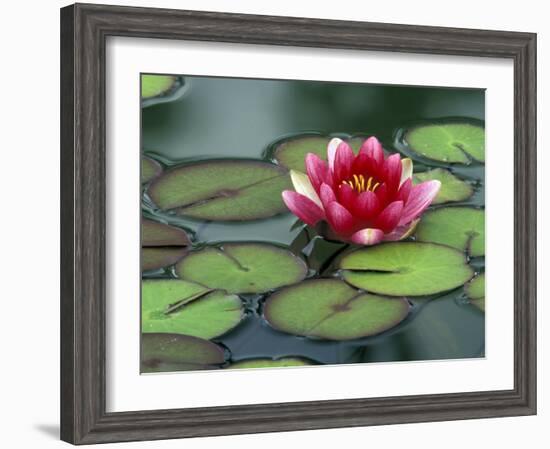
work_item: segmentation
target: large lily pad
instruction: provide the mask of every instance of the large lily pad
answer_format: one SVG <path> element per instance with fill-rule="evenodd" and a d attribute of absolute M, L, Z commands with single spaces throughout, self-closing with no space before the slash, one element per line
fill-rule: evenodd
<path fill-rule="evenodd" d="M 485 274 L 483 273 L 476 277 L 465 286 L 465 290 L 472 304 L 481 310 L 485 312 Z"/>
<path fill-rule="evenodd" d="M 465 251 L 472 256 L 481 256 L 485 254 L 485 215 L 484 210 L 468 207 L 451 207 L 438 209 L 424 213 L 416 231 L 416 236 L 419 241 L 432 242 L 443 244 Z"/>
<path fill-rule="evenodd" d="M 233 369 L 260 368 L 271 368 L 290 367 L 294 367 L 314 365 L 316 363 L 308 359 L 297 357 L 286 357 L 277 359 L 262 358 L 242 360 L 231 364 L 226 368 Z"/>
<path fill-rule="evenodd" d="M 146 99 L 161 95 L 169 91 L 173 87 L 176 80 L 176 76 L 166 75 L 149 75 L 145 74 L 141 76 L 141 93 L 142 99 Z"/>
<path fill-rule="evenodd" d="M 434 180 L 439 180 L 441 183 L 441 187 L 437 196 L 432 202 L 432 204 L 439 204 L 449 202 L 463 201 L 471 197 L 474 191 L 472 185 L 466 182 L 461 180 L 455 176 L 448 170 L 440 168 L 436 168 L 425 172 L 415 174 L 413 178 L 413 182 L 415 185 L 425 181 Z"/>
<path fill-rule="evenodd" d="M 356 290 L 340 280 L 334 279 L 315 279 L 282 289 L 271 295 L 266 302 L 264 308 L 264 315 L 267 321 L 276 329 L 296 335 L 321 338 L 332 340 L 349 340 L 378 334 L 395 326 L 407 316 L 410 308 L 408 301 L 404 298 L 392 298 L 377 296 Z"/>
<path fill-rule="evenodd" d="M 469 164 L 471 158 L 483 162 L 485 158 L 485 133 L 483 127 L 474 125 L 469 123 L 438 123 L 434 124 L 421 125 L 408 130 L 405 135 L 405 139 L 411 150 L 418 154 L 430 159 L 443 162 Z"/>
<path fill-rule="evenodd" d="M 184 335 L 161 333 L 146 333 L 142 335 L 141 346 L 141 371 L 145 373 L 175 371 L 198 370 L 213 369 L 218 368 L 224 363 L 225 359 L 224 350 L 219 346 L 206 340 L 190 336 Z"/>
<path fill-rule="evenodd" d="M 327 160 L 327 146 L 332 137 L 316 135 L 305 135 L 303 136 L 296 136 L 282 141 L 278 143 L 274 150 L 273 157 L 279 164 L 285 167 L 303 172 L 306 172 L 305 163 L 305 158 L 308 153 L 314 153 L 324 160 Z M 356 154 L 357 153 L 364 139 L 357 137 L 346 139 Z"/>
<path fill-rule="evenodd" d="M 162 171 L 162 166 L 158 162 L 146 157 L 141 157 L 141 183 L 145 184 L 149 182 L 153 179 L 157 177 Z"/>
<path fill-rule="evenodd" d="M 149 194 L 155 203 L 162 209 L 171 210 L 177 214 L 204 220 L 242 221 L 269 217 L 287 211 L 281 196 L 283 190 L 292 188 L 288 171 L 273 164 L 249 160 L 215 160 L 186 165 L 169 170 L 151 184 Z"/>
<path fill-rule="evenodd" d="M 343 257 L 340 262 L 343 277 L 346 281 L 355 286 L 371 292 L 395 296 L 416 296 L 433 294 L 450 290 L 462 285 L 470 279 L 474 273 L 467 263 L 464 253 L 449 247 L 435 244 L 408 242 L 395 242 L 358 250 Z"/>
<path fill-rule="evenodd" d="M 242 301 L 235 295 L 230 295 L 220 290 L 213 290 L 191 282 L 173 279 L 156 279 L 142 281 L 142 331 L 157 333 L 175 333 L 189 335 L 209 339 L 222 335 L 236 326 L 244 316 Z"/>
<path fill-rule="evenodd" d="M 269 244 L 253 243 L 227 243 L 220 247 L 208 247 L 196 252 L 192 252 L 181 260 L 176 267 L 176 271 L 180 278 L 201 284 L 210 288 L 223 289 L 232 293 L 258 293 L 263 292 L 300 281 L 305 278 L 308 269 L 304 262 L 289 251 Z"/>

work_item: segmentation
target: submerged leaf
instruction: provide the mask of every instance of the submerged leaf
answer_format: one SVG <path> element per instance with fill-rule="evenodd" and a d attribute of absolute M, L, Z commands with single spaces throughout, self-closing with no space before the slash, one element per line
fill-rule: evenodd
<path fill-rule="evenodd" d="M 189 238 L 184 230 L 162 223 L 146 219 L 142 219 L 141 230 L 142 246 L 147 247 L 178 246 L 187 246 L 191 243 Z"/>
<path fill-rule="evenodd" d="M 451 290 L 464 284 L 474 275 L 473 271 L 467 263 L 467 259 L 463 253 L 447 246 L 426 243 L 404 242 L 382 244 L 375 247 L 357 250 L 344 256 L 340 262 L 343 278 L 351 284 L 359 288 L 376 293 L 394 296 L 416 296 L 433 294 Z"/>
<path fill-rule="evenodd" d="M 223 289 L 232 293 L 259 293 L 301 281 L 307 275 L 307 267 L 304 262 L 289 251 L 272 245 L 260 243 L 226 243 L 221 248 L 209 247 L 189 254 L 176 266 L 176 272 L 181 278 L 213 288 Z"/>
<path fill-rule="evenodd" d="M 224 350 L 219 346 L 206 340 L 190 336 L 165 333 L 146 333 L 142 334 L 141 347 L 141 372 L 146 373 L 176 371 L 215 369 L 225 362 Z"/>
<path fill-rule="evenodd" d="M 340 280 L 334 279 L 316 279 L 307 281 L 280 290 L 272 294 L 265 303 L 264 310 L 264 316 L 271 326 L 277 329 L 291 334 L 333 340 L 349 340 L 378 334 L 395 326 L 407 316 L 410 306 L 405 298 L 393 298 L 378 296 L 356 290 Z"/>
<path fill-rule="evenodd" d="M 222 335 L 233 328 L 240 322 L 244 315 L 242 303 L 237 295 L 229 295 L 220 290 L 213 290 L 197 284 L 181 280 L 169 279 L 142 280 L 142 332 L 179 333 L 209 339 Z"/>
<path fill-rule="evenodd" d="M 154 160 L 144 156 L 142 156 L 141 161 L 141 183 L 145 184 L 149 182 L 158 176 L 162 172 L 162 168 L 160 164 Z"/>
<path fill-rule="evenodd" d="M 485 132 L 483 127 L 474 125 L 469 123 L 435 123 L 433 124 L 421 125 L 408 130 L 405 135 L 405 139 L 411 150 L 418 154 L 430 159 L 444 162 L 468 164 L 471 158 L 483 162 L 485 159 Z"/>
<path fill-rule="evenodd" d="M 282 191 L 291 188 L 290 178 L 286 170 L 273 164 L 249 160 L 213 160 L 192 164 L 184 165 L 167 171 L 153 182 L 149 189 L 149 194 L 153 200 L 161 209 L 174 211 L 176 214 L 204 220 L 239 221 L 266 218 L 287 211 L 281 196 Z"/>
<path fill-rule="evenodd" d="M 450 246 L 467 252 L 471 256 L 481 256 L 485 254 L 485 210 L 468 207 L 448 207 L 430 211 L 424 214 L 416 230 L 416 236 L 419 241 L 429 242 L 433 242 Z"/>

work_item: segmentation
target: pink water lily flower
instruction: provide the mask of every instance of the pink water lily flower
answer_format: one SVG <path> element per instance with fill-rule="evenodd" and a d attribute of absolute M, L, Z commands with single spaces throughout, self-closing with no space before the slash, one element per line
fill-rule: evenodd
<path fill-rule="evenodd" d="M 413 163 L 409 158 L 401 159 L 400 154 L 393 154 L 386 158 L 380 142 L 373 136 L 364 141 L 358 154 L 354 154 L 350 146 L 339 138 L 335 138 L 330 141 L 327 148 L 328 164 L 314 153 L 308 153 L 306 157 L 307 175 L 291 169 L 291 176 L 295 191 L 283 191 L 283 199 L 290 211 L 308 225 L 314 226 L 321 222 L 327 222 L 329 238 L 363 245 L 373 245 L 385 241 L 396 241 L 407 237 L 413 232 L 420 216 L 431 203 L 439 191 L 441 183 L 436 180 L 428 181 L 412 186 Z"/>

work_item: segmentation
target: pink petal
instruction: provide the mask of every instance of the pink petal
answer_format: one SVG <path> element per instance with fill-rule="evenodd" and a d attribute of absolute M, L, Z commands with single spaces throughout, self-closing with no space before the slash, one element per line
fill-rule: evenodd
<path fill-rule="evenodd" d="M 414 231 L 419 221 L 418 219 L 406 225 L 402 225 L 395 228 L 392 232 L 385 235 L 383 241 L 396 241 L 401 240 L 410 236 Z"/>
<path fill-rule="evenodd" d="M 335 170 L 334 169 L 334 166 L 336 151 L 339 145 L 343 142 L 342 139 L 338 138 L 334 138 L 329 141 L 327 148 L 327 152 L 328 164 L 331 171 Z"/>
<path fill-rule="evenodd" d="M 379 201 L 379 203 L 381 207 L 385 206 L 388 202 L 389 198 L 389 193 L 387 188 L 386 183 L 382 183 L 376 190 L 375 193 Z"/>
<path fill-rule="evenodd" d="M 353 210 L 356 215 L 361 218 L 366 220 L 370 219 L 378 213 L 380 209 L 380 203 L 378 198 L 376 194 L 371 191 L 366 191 L 361 193 L 358 197 Z"/>
<path fill-rule="evenodd" d="M 311 200 L 305 196 L 294 191 L 285 190 L 282 194 L 283 200 L 292 213 L 308 225 L 313 226 L 318 222 L 325 217 L 324 211 Z"/>
<path fill-rule="evenodd" d="M 367 139 L 361 146 L 360 153 L 364 153 L 375 161 L 378 166 L 382 165 L 384 161 L 384 154 L 383 149 L 381 144 L 376 137 L 372 136 Z"/>
<path fill-rule="evenodd" d="M 405 203 L 406 203 L 409 197 L 410 193 L 412 189 L 412 179 L 408 177 L 402 184 L 397 193 L 397 195 L 396 199 L 401 200 Z"/>
<path fill-rule="evenodd" d="M 399 224 L 407 224 L 419 216 L 431 203 L 438 193 L 441 185 L 441 182 L 437 180 L 433 180 L 429 181 L 426 181 L 412 187 L 408 200 L 403 210 L 402 216 Z"/>
<path fill-rule="evenodd" d="M 344 207 L 350 211 L 352 211 L 354 207 L 357 198 L 357 194 L 354 189 L 347 184 L 341 184 L 337 190 L 338 202 L 344 206 Z"/>
<path fill-rule="evenodd" d="M 401 159 L 399 154 L 393 154 L 386 159 L 384 166 L 384 175 L 388 189 L 391 191 L 396 191 L 400 184 L 402 169 Z"/>
<path fill-rule="evenodd" d="M 333 171 L 335 178 L 336 183 L 339 183 L 340 181 L 348 179 L 351 175 L 351 170 L 353 162 L 354 162 L 355 156 L 350 146 L 345 142 L 341 142 L 338 147 L 336 151 Z"/>
<path fill-rule="evenodd" d="M 332 186 L 330 172 L 327 163 L 320 158 L 316 154 L 312 153 L 308 153 L 305 160 L 306 166 L 307 174 L 315 190 L 319 193 L 320 185 L 324 182 Z"/>
<path fill-rule="evenodd" d="M 403 201 L 394 201 L 387 206 L 378 216 L 375 221 L 375 227 L 382 229 L 386 233 L 392 231 L 398 224 L 400 220 L 404 205 Z"/>
<path fill-rule="evenodd" d="M 336 201 L 337 201 L 336 196 L 333 190 L 328 184 L 324 183 L 322 183 L 320 189 L 320 197 L 322 204 L 324 208 L 327 208 L 329 203 Z"/>
<path fill-rule="evenodd" d="M 351 237 L 351 242 L 362 245 L 374 245 L 382 241 L 384 234 L 383 230 L 372 228 L 368 228 L 355 232 Z"/>
<path fill-rule="evenodd" d="M 327 206 L 326 212 L 327 220 L 334 231 L 339 234 L 344 236 L 350 234 L 353 228 L 354 222 L 353 216 L 351 214 L 347 209 L 340 204 L 336 202 L 332 202 Z"/>

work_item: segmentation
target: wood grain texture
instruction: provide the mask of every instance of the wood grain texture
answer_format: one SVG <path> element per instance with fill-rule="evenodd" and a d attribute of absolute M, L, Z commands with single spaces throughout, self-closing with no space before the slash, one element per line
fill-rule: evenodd
<path fill-rule="evenodd" d="M 294 18 L 78 4 L 61 9 L 61 397 L 61 436 L 64 441 L 80 444 L 357 426 L 536 414 L 536 34 L 523 33 Z M 105 411 L 105 111 L 105 42 L 107 36 L 121 36 L 345 49 L 509 58 L 514 60 L 515 80 L 515 238 L 514 390 L 345 400 L 109 413 Z"/>

